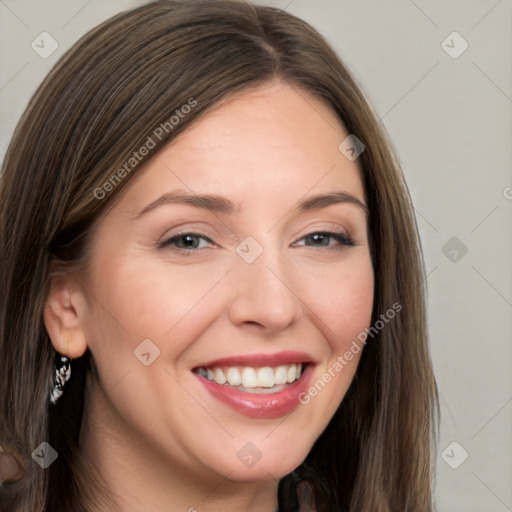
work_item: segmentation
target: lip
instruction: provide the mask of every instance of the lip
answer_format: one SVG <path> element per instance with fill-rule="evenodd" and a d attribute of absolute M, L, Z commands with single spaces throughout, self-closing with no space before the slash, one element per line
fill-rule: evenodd
<path fill-rule="evenodd" d="M 225 385 L 221 385 L 194 372 L 199 381 L 212 396 L 246 417 L 257 419 L 268 419 L 277 418 L 289 414 L 300 405 L 299 395 L 307 390 L 310 385 L 315 365 L 307 363 L 300 378 L 279 392 L 273 393 L 252 393 L 241 391 Z M 251 358 L 251 363 L 241 362 L 247 359 L 238 358 L 220 359 L 214 362 L 218 366 L 224 365 L 228 361 L 227 365 L 243 364 L 254 365 L 255 359 Z M 271 366 L 266 356 L 264 365 Z M 277 364 L 284 364 L 281 359 Z"/>
<path fill-rule="evenodd" d="M 304 352 L 292 351 L 284 351 L 279 353 L 267 354 L 250 354 L 227 357 L 214 360 L 201 364 L 197 365 L 196 368 L 220 367 L 233 366 L 248 366 L 253 367 L 276 366 L 287 364 L 310 363 L 316 363 L 310 355 Z"/>

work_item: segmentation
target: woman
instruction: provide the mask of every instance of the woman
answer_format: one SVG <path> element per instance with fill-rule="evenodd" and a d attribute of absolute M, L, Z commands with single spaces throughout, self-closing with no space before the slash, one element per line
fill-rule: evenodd
<path fill-rule="evenodd" d="M 323 38 L 304 22 L 280 10 L 240 1 L 157 1 L 113 17 L 84 36 L 55 66 L 33 97 L 16 130 L 5 159 L 0 190 L 1 261 L 0 441 L 4 457 L 18 466 L 1 487 L 3 508 L 14 511 L 202 510 L 432 511 L 431 462 L 437 406 L 436 388 L 427 345 L 421 252 L 407 188 L 384 134 L 353 79 Z"/>

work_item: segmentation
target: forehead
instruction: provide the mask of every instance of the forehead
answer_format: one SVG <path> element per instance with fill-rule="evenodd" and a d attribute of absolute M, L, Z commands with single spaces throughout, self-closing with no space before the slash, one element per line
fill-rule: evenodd
<path fill-rule="evenodd" d="M 263 198 L 277 202 L 294 197 L 296 201 L 311 191 L 317 193 L 334 189 L 347 191 L 364 200 L 364 192 L 357 164 L 347 159 L 338 148 L 348 134 L 333 111 L 322 101 L 305 91 L 284 83 L 275 83 L 238 94 L 214 108 L 156 154 L 140 172 L 135 185 L 127 194 L 132 207 L 142 207 L 144 202 L 174 188 L 196 193 L 207 192 L 228 195 L 242 205 L 252 199 Z"/>

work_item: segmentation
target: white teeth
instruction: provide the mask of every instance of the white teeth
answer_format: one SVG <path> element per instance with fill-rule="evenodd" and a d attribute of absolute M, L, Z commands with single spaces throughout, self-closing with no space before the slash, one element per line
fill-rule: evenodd
<path fill-rule="evenodd" d="M 252 388 L 257 387 L 258 384 L 256 371 L 252 368 L 248 367 L 243 368 L 242 377 L 242 385 L 247 388 Z"/>
<path fill-rule="evenodd" d="M 225 384 L 226 382 L 226 378 L 222 369 L 218 368 L 217 367 L 214 371 L 213 380 L 219 384 Z"/>
<path fill-rule="evenodd" d="M 244 388 L 253 392 L 266 392 L 262 389 L 268 389 L 283 385 L 288 383 L 292 383 L 300 378 L 302 370 L 302 364 L 291 364 L 287 365 L 281 365 L 274 368 L 268 366 L 259 368 L 248 367 L 210 368 L 198 368 L 198 374 L 210 380 L 222 385 L 226 384 L 230 386 Z M 256 387 L 260 390 L 255 390 Z"/>
<path fill-rule="evenodd" d="M 287 377 L 288 384 L 289 383 L 293 383 L 296 378 L 296 367 L 295 365 L 291 365 L 288 370 Z"/>
<path fill-rule="evenodd" d="M 242 382 L 242 378 L 238 369 L 233 367 L 230 367 L 227 372 L 227 380 L 230 386 L 239 386 Z"/>
<path fill-rule="evenodd" d="M 270 388 L 274 386 L 274 373 L 271 367 L 263 367 L 258 370 L 257 375 L 258 383 L 258 387 Z"/>
<path fill-rule="evenodd" d="M 275 370 L 274 375 L 275 385 L 279 385 L 287 383 L 287 380 L 288 370 L 287 366 L 278 366 Z"/>

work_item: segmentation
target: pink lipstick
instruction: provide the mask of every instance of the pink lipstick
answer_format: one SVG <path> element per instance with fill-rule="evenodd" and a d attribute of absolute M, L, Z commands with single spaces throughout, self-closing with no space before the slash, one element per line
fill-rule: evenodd
<path fill-rule="evenodd" d="M 299 404 L 298 396 L 306 390 L 310 383 L 314 366 L 314 360 L 308 354 L 289 351 L 272 354 L 254 354 L 234 356 L 213 360 L 198 366 L 193 370 L 198 379 L 208 392 L 214 397 L 246 417 L 267 419 L 279 417 L 291 413 Z"/>

